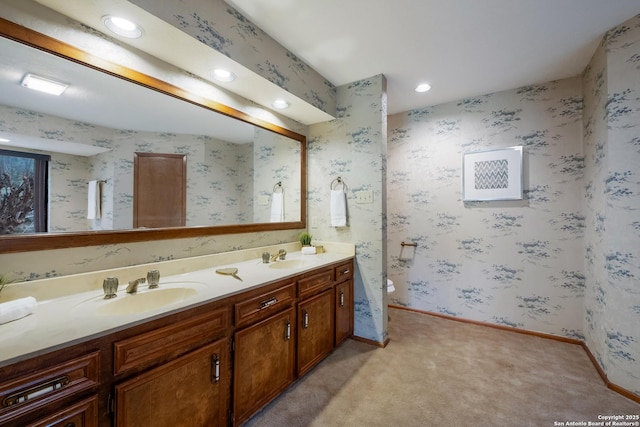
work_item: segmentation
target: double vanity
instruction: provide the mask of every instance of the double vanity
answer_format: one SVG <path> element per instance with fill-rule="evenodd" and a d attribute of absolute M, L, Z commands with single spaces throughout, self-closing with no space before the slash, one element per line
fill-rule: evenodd
<path fill-rule="evenodd" d="M 39 301 L 36 313 L 0 326 L 0 426 L 149 426 L 202 426 L 239 426 L 324 358 L 338 345 L 353 333 L 353 245 L 324 243 L 325 253 L 303 256 L 297 243 L 279 245 L 40 280 L 7 286 L 0 296 L 0 302 L 33 295 Z M 148 284 L 140 283 L 135 293 L 126 292 L 128 282 L 145 276 L 149 270 L 160 270 L 159 288 L 149 289 Z M 101 283 L 108 277 L 118 277 L 120 283 L 115 298 L 105 299 Z M 263 264 L 261 254 L 265 252 L 276 253 L 282 248 L 288 252 L 286 259 Z M 237 275 L 216 274 L 236 268 Z"/>

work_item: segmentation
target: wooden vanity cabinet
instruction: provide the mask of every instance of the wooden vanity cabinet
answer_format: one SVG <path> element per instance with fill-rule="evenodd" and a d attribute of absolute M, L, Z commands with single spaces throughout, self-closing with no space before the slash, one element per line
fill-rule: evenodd
<path fill-rule="evenodd" d="M 98 422 L 94 395 L 89 404 L 84 401 L 90 393 L 95 393 L 100 383 L 100 351 L 93 351 L 83 354 L 76 354 L 86 349 L 82 347 L 77 350 L 71 351 L 66 355 L 61 351 L 0 369 L 0 425 L 4 427 L 32 425 L 66 425 L 70 423 L 77 426 L 97 426 Z M 63 424 L 64 420 L 73 420 Z"/>
<path fill-rule="evenodd" d="M 156 427 L 195 426 L 226 426 L 229 391 L 229 346 L 227 338 L 223 338 L 115 386 L 116 409 L 115 413 L 116 427 L 147 427 L 151 425 Z"/>
<path fill-rule="evenodd" d="M 353 264 L 352 260 L 297 275 L 222 299 L 152 319 L 0 368 L 0 427 L 54 427 L 209 426 L 239 426 L 325 357 L 341 342 L 353 333 Z"/>
<path fill-rule="evenodd" d="M 231 324 L 228 307 L 207 310 L 201 314 L 188 317 L 177 322 L 117 341 L 113 345 L 113 372 L 116 378 L 124 377 L 128 379 L 116 383 L 113 390 L 115 427 L 149 427 L 151 419 L 154 427 L 195 426 L 224 426 L 227 422 L 227 409 L 229 405 L 231 372 L 229 340 L 226 335 Z"/>
<path fill-rule="evenodd" d="M 339 345 L 347 338 L 353 335 L 354 321 L 353 274 L 353 262 L 349 262 L 335 267 L 336 286 L 335 284 L 335 346 Z"/>
<path fill-rule="evenodd" d="M 255 412 L 286 389 L 295 379 L 295 310 L 291 307 L 280 313 L 238 331 L 234 335 L 234 360 L 233 425 L 240 425 L 245 421 Z"/>
<path fill-rule="evenodd" d="M 298 376 L 302 375 L 326 357 L 334 348 L 334 289 L 330 288 L 317 295 L 308 298 L 298 303 L 297 315 L 298 317 L 297 340 L 297 372 Z"/>
<path fill-rule="evenodd" d="M 98 421 L 97 413 L 98 409 L 98 397 L 96 395 L 65 408 L 55 413 L 28 425 L 27 427 L 98 427 Z"/>

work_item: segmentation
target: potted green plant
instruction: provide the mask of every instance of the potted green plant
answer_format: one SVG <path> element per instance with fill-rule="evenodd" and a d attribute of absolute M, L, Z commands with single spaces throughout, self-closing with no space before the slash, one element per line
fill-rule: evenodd
<path fill-rule="evenodd" d="M 13 280 L 9 279 L 8 275 L 0 273 L 0 294 L 5 285 L 13 282 Z"/>
<path fill-rule="evenodd" d="M 309 246 L 311 245 L 312 235 L 307 232 L 303 232 L 302 234 L 301 232 L 299 239 L 302 246 Z"/>

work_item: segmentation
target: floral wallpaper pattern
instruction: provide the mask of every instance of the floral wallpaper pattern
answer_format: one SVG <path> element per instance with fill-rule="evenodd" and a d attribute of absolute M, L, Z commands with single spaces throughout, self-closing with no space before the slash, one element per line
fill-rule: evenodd
<path fill-rule="evenodd" d="M 182 239 L 32 252 L 3 254 L 0 258 L 0 271 L 17 280 L 32 280 L 173 259 L 296 241 L 300 230 L 284 230 L 271 232 L 250 233 Z M 250 101 L 202 81 L 183 71 L 120 43 L 91 28 L 56 13 L 30 0 L 5 0 L 0 11 L 0 16 L 79 47 L 96 55 L 130 67 L 272 123 L 302 134 L 308 133 L 306 126 L 280 115 L 266 112 Z M 69 221 L 59 227 L 65 229 L 86 224 L 86 183 L 94 173 L 68 178 L 71 183 L 67 188 L 55 189 L 52 199 L 64 206 L 62 217 Z M 71 132 L 80 130 L 68 124 L 49 122 L 49 118 L 33 118 L 48 138 L 56 138 L 62 130 L 66 139 L 80 136 Z M 87 162 L 86 158 L 81 159 L 76 156 L 53 155 L 52 176 L 68 175 L 68 170 L 75 168 L 74 162 Z M 198 165 L 199 170 L 204 171 L 217 162 L 235 161 L 236 154 L 221 150 L 210 150 Z M 106 162 L 95 166 L 106 174 L 116 173 L 116 167 L 128 167 L 128 163 Z M 253 153 L 239 154 L 245 169 L 253 168 Z M 194 198 L 194 203 L 215 203 L 215 200 L 206 200 L 208 194 L 204 192 Z M 237 184 L 249 194 L 258 189 L 251 189 L 255 183 Z M 118 196 L 123 202 L 131 203 L 127 191 L 123 189 Z M 273 174 L 283 179 L 287 172 L 277 169 Z M 182 145 L 187 152 L 193 148 L 187 147 L 192 141 L 184 141 Z M 160 135 L 144 135 L 156 141 Z M 236 169 L 237 176 L 246 172 L 242 169 Z M 209 214 L 206 209 L 200 209 L 201 213 Z M 110 198 L 110 188 L 104 188 Z M 36 136 L 43 136 L 36 131 Z M 265 171 L 266 176 L 272 173 Z"/>
<path fill-rule="evenodd" d="M 380 213 L 386 210 L 385 186 L 386 172 L 386 81 L 383 75 L 379 75 L 339 87 L 337 97 L 339 115 L 335 120 L 310 126 L 308 141 L 308 219 L 310 232 L 316 240 L 351 242 L 356 245 L 356 269 L 354 277 L 355 335 L 381 343 L 387 338 L 386 291 L 386 218 Z M 332 182 L 338 177 L 342 178 L 347 196 L 347 227 L 330 227 L 330 194 Z M 372 191 L 374 203 L 360 204 L 355 202 L 355 195 L 361 191 Z M 343 187 L 334 184 L 335 189 Z"/>
<path fill-rule="evenodd" d="M 584 295 L 583 261 L 581 255 L 585 221 L 581 211 L 581 188 L 583 168 L 581 141 L 581 103 L 580 79 L 574 78 L 479 97 L 394 115 L 389 118 L 388 218 L 389 224 L 388 274 L 396 286 L 396 292 L 390 296 L 392 302 L 408 307 L 476 320 L 583 339 L 582 314 Z M 517 145 L 524 146 L 524 178 L 525 198 L 521 201 L 462 202 L 462 153 Z M 416 248 L 400 245 L 401 241 L 418 243 Z"/>
<path fill-rule="evenodd" d="M 582 76 L 395 114 L 389 118 L 388 147 L 388 275 L 395 282 L 396 292 L 389 297 L 392 303 L 427 311 L 584 340 L 611 382 L 640 396 L 640 285 L 640 219 L 640 156 L 638 132 L 640 118 L 640 15 L 610 30 Z M 462 154 L 467 151 L 522 145 L 525 151 L 525 197 L 523 201 L 462 203 L 461 198 Z M 400 241 L 415 241 L 418 248 L 400 247 Z"/>
<path fill-rule="evenodd" d="M 197 0 L 182 0 L 178 2 L 159 2 L 151 0 L 132 0 L 131 2 L 160 18 L 206 45 L 216 50 L 246 67 L 272 83 L 332 116 L 336 115 L 335 104 L 336 90 L 333 85 L 295 55 L 283 47 L 239 12 L 221 0 L 212 0 L 205 2 Z"/>
<path fill-rule="evenodd" d="M 640 396 L 640 251 L 640 132 L 640 15 L 608 32 L 584 73 L 583 82 L 585 103 L 584 120 L 585 176 L 585 227 L 586 263 L 585 340 L 610 381 Z"/>
<path fill-rule="evenodd" d="M 264 117 L 255 105 L 133 51 L 73 21 L 54 15 L 28 0 L 6 0 L 2 16 L 130 65 L 157 77 L 308 136 L 308 217 L 310 230 L 316 239 L 356 242 L 356 335 L 377 341 L 386 339 L 386 271 L 398 289 L 388 300 L 409 307 L 585 340 L 611 381 L 640 395 L 640 323 L 639 261 L 640 222 L 638 218 L 640 146 L 637 127 L 640 120 L 639 21 L 637 17 L 611 30 L 582 76 L 405 112 L 389 117 L 387 132 L 384 76 L 376 76 L 336 88 L 221 0 L 167 2 L 133 1 L 180 29 L 338 119 L 306 127 L 280 116 Z M 282 231 L 3 255 L 0 259 L 0 270 L 28 279 L 40 278 L 285 242 L 295 240 L 299 230 Z M 489 147 L 504 147 L 522 144 L 525 151 L 525 197 L 522 201 L 461 203 L 461 153 Z M 329 227 L 329 184 L 340 175 L 347 185 L 348 227 Z M 373 191 L 373 204 L 354 203 L 358 191 Z M 400 247 L 401 241 L 415 241 L 418 248 Z"/>
<path fill-rule="evenodd" d="M 285 221 L 300 221 L 300 180 L 300 144 L 296 141 L 256 127 L 254 131 L 253 143 L 235 144 L 205 136 L 167 133 L 159 133 L 112 129 L 4 106 L 0 106 L 0 130 L 48 139 L 55 132 L 55 140 L 94 145 L 110 151 L 89 157 L 51 153 L 50 206 L 50 231 L 58 232 L 95 230 L 128 229 L 133 227 L 133 161 L 135 152 L 173 153 L 186 155 L 187 168 L 187 226 L 219 224 L 239 224 L 257 222 L 269 222 L 270 204 L 263 206 L 254 204 L 254 200 L 262 195 L 270 197 L 276 183 L 281 181 L 284 191 Z M 88 181 L 93 179 L 107 180 L 102 186 L 104 194 L 102 219 L 86 220 Z"/>

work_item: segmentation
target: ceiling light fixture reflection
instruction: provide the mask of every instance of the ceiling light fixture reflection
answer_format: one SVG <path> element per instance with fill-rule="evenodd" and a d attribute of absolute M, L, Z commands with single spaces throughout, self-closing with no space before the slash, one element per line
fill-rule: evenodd
<path fill-rule="evenodd" d="M 230 82 L 232 81 L 236 78 L 235 74 L 227 70 L 223 69 L 214 69 L 213 71 L 213 75 L 216 80 L 223 82 Z"/>
<path fill-rule="evenodd" d="M 275 108 L 278 109 L 284 109 L 288 108 L 290 104 L 286 101 L 282 99 L 275 99 L 277 100 L 273 101 L 271 105 Z"/>
<path fill-rule="evenodd" d="M 422 83 L 417 86 L 416 85 L 415 91 L 419 93 L 421 93 L 429 91 L 431 88 L 431 86 L 427 83 Z"/>
<path fill-rule="evenodd" d="M 63 83 L 32 74 L 28 73 L 22 78 L 21 85 L 30 89 L 36 90 L 42 92 L 58 96 L 62 94 L 70 85 Z"/>
<path fill-rule="evenodd" d="M 142 28 L 133 22 L 128 20 L 124 18 L 108 15 L 103 17 L 103 22 L 106 27 L 111 31 L 121 36 L 134 39 L 139 38 L 144 34 Z"/>

